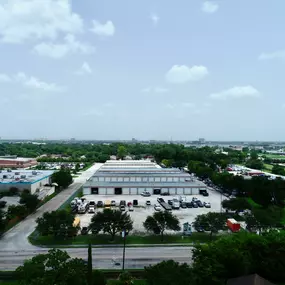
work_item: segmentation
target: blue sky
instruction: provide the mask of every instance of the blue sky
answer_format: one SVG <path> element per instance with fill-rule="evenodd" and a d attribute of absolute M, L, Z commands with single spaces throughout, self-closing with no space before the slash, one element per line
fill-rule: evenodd
<path fill-rule="evenodd" d="M 78 139 L 156 139 L 193 140 L 203 136 L 208 140 L 285 140 L 281 125 L 285 118 L 284 78 L 285 64 L 284 12 L 285 1 L 229 0 L 208 1 L 194 0 L 167 1 L 163 0 L 87 0 L 81 1 L 53 0 L 0 0 L 0 117 L 2 122 L 0 133 L 1 138 L 44 138 L 57 139 L 74 137 Z"/>

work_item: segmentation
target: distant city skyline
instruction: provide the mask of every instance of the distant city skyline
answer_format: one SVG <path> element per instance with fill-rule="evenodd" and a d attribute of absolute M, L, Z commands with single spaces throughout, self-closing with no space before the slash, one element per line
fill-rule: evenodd
<path fill-rule="evenodd" d="M 1 58 L 0 75 L 1 137 L 12 139 L 22 138 L 29 139 L 45 137 L 53 139 L 88 139 L 118 140 L 135 138 L 142 140 L 192 140 L 205 137 L 208 141 L 281 141 L 285 139 L 281 124 L 285 119 L 285 99 L 282 92 L 285 88 L 284 74 L 285 64 L 284 12 L 285 1 L 240 0 L 236 1 L 189 0 L 173 1 L 157 0 L 131 1 L 91 0 L 81 1 L 61 0 L 3 0 L 0 4 L 0 44 Z"/>

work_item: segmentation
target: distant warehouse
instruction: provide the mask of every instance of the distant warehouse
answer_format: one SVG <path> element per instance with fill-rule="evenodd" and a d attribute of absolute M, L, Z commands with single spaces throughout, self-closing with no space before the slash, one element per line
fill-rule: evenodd
<path fill-rule="evenodd" d="M 6 191 L 13 187 L 17 188 L 20 191 L 25 189 L 30 190 L 31 194 L 38 193 L 45 190 L 45 191 L 50 190 L 50 188 L 46 189 L 48 188 L 44 185 L 51 185 L 51 176 L 54 171 L 50 171 L 20 170 L 0 170 L 0 191 Z"/>
<path fill-rule="evenodd" d="M 26 168 L 37 165 L 37 161 L 33 158 L 23 158 L 15 156 L 0 156 L 0 168 Z"/>
<path fill-rule="evenodd" d="M 159 195 L 162 193 L 168 193 L 171 195 L 194 195 L 199 194 L 199 190 L 206 190 L 206 185 L 194 179 L 187 173 L 175 168 L 162 168 L 153 162 L 140 160 L 127 160 L 125 161 L 107 161 L 92 177 L 88 179 L 84 185 L 83 190 L 84 195 L 92 194 L 107 195 L 137 195 L 147 191 L 153 194 Z"/>

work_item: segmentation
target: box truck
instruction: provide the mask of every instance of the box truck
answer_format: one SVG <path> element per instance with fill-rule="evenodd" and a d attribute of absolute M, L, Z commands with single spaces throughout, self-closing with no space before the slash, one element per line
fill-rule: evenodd
<path fill-rule="evenodd" d="M 233 232 L 238 232 L 240 229 L 240 223 L 239 223 L 234 219 L 227 219 L 227 225 L 229 229 Z"/>

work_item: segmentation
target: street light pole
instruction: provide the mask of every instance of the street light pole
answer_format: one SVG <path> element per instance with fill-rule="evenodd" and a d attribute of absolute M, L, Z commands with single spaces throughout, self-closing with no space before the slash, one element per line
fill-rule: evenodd
<path fill-rule="evenodd" d="M 123 230 L 122 235 L 124 241 L 123 244 L 123 258 L 122 271 L 124 271 L 125 267 L 125 254 L 126 240 L 126 233 L 127 235 L 126 230 Z"/>

